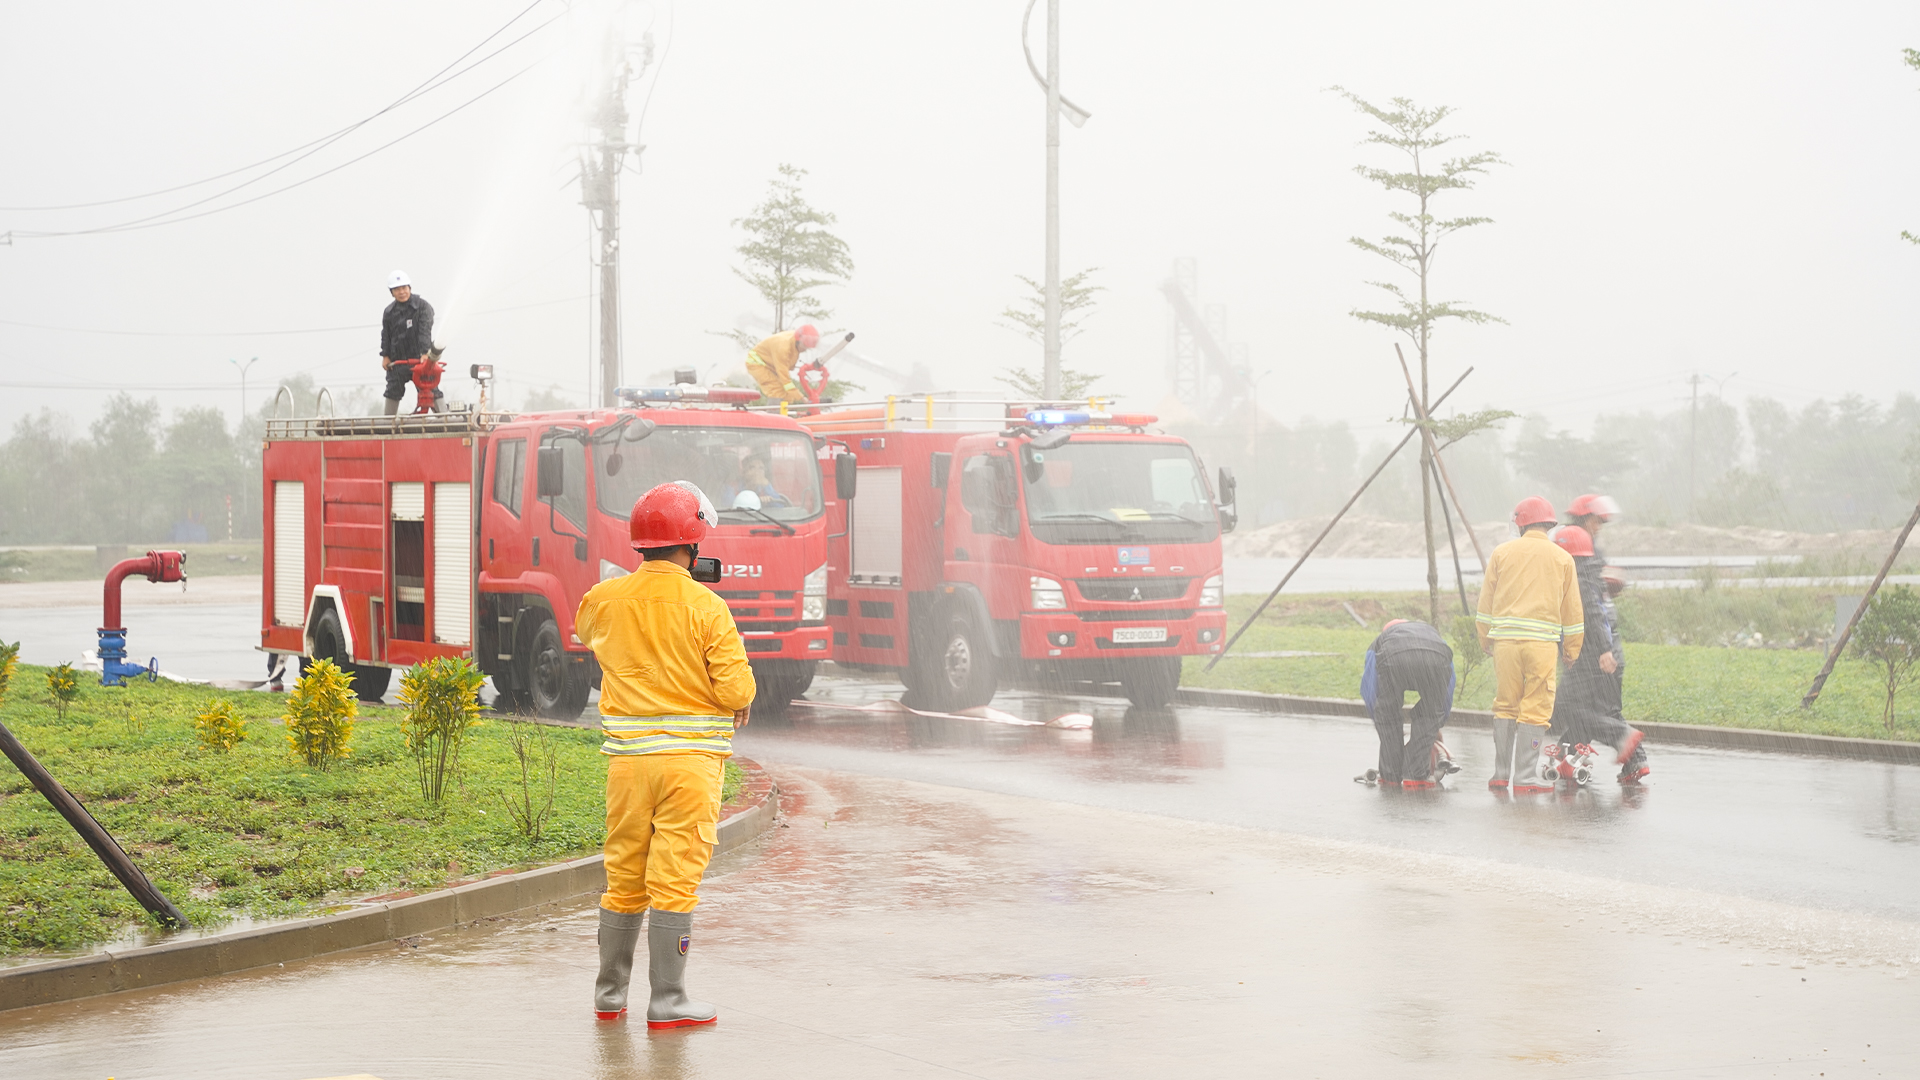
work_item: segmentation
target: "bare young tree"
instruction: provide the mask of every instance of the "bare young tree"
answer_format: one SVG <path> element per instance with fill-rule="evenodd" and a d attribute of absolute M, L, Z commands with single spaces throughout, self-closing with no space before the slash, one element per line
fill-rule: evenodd
<path fill-rule="evenodd" d="M 1089 283 L 1090 276 L 1099 270 L 1091 266 L 1060 281 L 1060 308 L 1059 331 L 1062 346 L 1081 331 L 1082 324 L 1097 303 L 1096 295 L 1106 287 Z M 1044 342 L 1046 319 L 1045 288 L 1043 284 L 1023 275 L 1015 275 L 1027 288 L 1027 295 L 999 315 L 1003 325 L 1036 342 Z M 1025 396 L 1039 398 L 1044 396 L 1044 379 L 1027 368 L 1005 368 L 995 379 Z M 1102 377 L 1100 373 L 1071 370 L 1063 366 L 1061 372 L 1061 397 L 1071 399 L 1081 397 Z"/>
<path fill-rule="evenodd" d="M 770 183 L 767 198 L 745 217 L 734 219 L 730 224 L 746 232 L 746 240 L 736 249 L 746 264 L 733 271 L 756 289 L 771 308 L 774 333 L 787 329 L 789 321 L 826 319 L 831 312 L 811 293 L 818 288 L 845 283 L 855 269 L 847 244 L 827 229 L 838 221 L 836 214 L 811 207 L 800 190 L 806 170 L 783 163 Z"/>
<path fill-rule="evenodd" d="M 1398 169 L 1356 165 L 1356 173 L 1411 203 L 1411 212 L 1396 209 L 1387 215 L 1398 228 L 1375 241 L 1353 236 L 1349 243 L 1396 265 L 1414 278 L 1417 296 L 1391 280 L 1368 282 L 1392 296 L 1390 311 L 1352 310 L 1351 316 L 1404 333 L 1417 352 L 1420 415 L 1431 416 L 1430 366 L 1432 333 L 1439 321 L 1450 319 L 1475 324 L 1505 321 L 1455 301 L 1433 300 L 1432 279 L 1436 253 L 1443 240 L 1461 230 L 1492 221 L 1486 217 L 1438 218 L 1432 204 L 1441 193 L 1474 188 L 1476 178 L 1504 161 L 1494 152 L 1482 152 L 1442 159 L 1438 151 L 1463 137 L 1439 132 L 1438 128 L 1453 112 L 1448 106 L 1423 108 L 1406 98 L 1393 98 L 1389 107 L 1378 106 L 1337 85 L 1331 89 L 1382 126 L 1369 132 L 1364 142 L 1392 149 L 1405 160 Z M 1423 439 L 1421 451 L 1422 496 L 1431 616 L 1437 624 L 1440 602 L 1431 483 L 1431 451 Z"/>

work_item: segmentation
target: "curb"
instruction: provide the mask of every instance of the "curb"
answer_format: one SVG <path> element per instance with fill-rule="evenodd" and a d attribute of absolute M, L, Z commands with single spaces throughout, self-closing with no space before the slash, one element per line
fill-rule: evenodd
<path fill-rule="evenodd" d="M 1903 764 L 1920 764 L 1920 743 L 1781 732 L 1765 730 L 1649 721 L 1633 725 L 1655 742 Z M 1261 712 L 1361 718 L 1371 719 L 1365 704 L 1359 700 L 1271 694 L 1235 690 L 1180 688 L 1176 693 L 1176 703 L 1231 708 Z M 1448 726 L 1491 729 L 1493 718 L 1491 712 L 1472 710 L 1453 710 Z"/>
<path fill-rule="evenodd" d="M 604 855 L 593 856 L 404 898 L 359 905 L 357 910 L 294 922 L 0 969 L 0 1012 L 21 1008 L 229 974 L 406 938 L 596 893 L 605 890 Z M 748 775 L 742 799 L 722 814 L 714 856 L 736 849 L 764 834 L 774 823 L 778 802 L 772 778 L 757 763 L 737 758 L 736 762 Z"/>

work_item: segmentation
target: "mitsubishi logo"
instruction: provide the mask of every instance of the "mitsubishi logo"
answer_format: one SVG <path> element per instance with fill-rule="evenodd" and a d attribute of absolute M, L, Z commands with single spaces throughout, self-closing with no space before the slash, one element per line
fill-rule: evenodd
<path fill-rule="evenodd" d="M 1132 590 L 1130 598 L 1131 601 L 1141 601 L 1143 598 L 1139 589 L 1136 585 Z"/>

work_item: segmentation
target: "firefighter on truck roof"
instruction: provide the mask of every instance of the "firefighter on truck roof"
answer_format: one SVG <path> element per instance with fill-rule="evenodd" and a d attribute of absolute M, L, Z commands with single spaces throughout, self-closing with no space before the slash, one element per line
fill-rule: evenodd
<path fill-rule="evenodd" d="M 380 350 L 382 366 L 386 373 L 384 412 L 389 416 L 396 415 L 417 363 L 424 362 L 433 346 L 433 308 L 425 299 L 412 291 L 409 277 L 405 271 L 396 269 L 388 276 L 389 292 L 393 299 L 383 312 Z"/>
<path fill-rule="evenodd" d="M 816 347 L 820 334 L 812 324 L 804 324 L 791 331 L 776 333 L 760 341 L 746 355 L 746 369 L 767 399 L 795 404 L 805 399 L 803 393 L 795 381 L 793 372 L 798 363 L 800 353 Z"/>
<path fill-rule="evenodd" d="M 599 1019 L 614 1020 L 625 1014 L 629 982 L 644 917 L 646 923 L 650 994 L 645 1009 L 650 1029 L 714 1023 L 717 1009 L 685 994 L 684 975 L 698 888 L 716 840 L 723 766 L 736 727 L 747 725 L 756 687 L 739 634 L 724 600 L 689 575 L 699 544 L 716 518 L 711 502 L 692 483 L 677 481 L 652 488 L 637 501 L 630 516 L 630 540 L 645 560 L 637 571 L 593 586 L 579 605 L 576 634 L 595 654 L 603 670 L 601 713 L 609 761 L 605 861 L 608 886 L 599 906 L 599 956 L 594 1008 Z"/>

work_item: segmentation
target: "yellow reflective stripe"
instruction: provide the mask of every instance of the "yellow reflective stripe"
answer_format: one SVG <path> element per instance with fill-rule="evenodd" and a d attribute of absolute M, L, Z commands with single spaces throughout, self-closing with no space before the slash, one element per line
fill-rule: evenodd
<path fill-rule="evenodd" d="M 672 735 L 658 734 L 626 739 L 609 738 L 603 742 L 601 753 L 614 756 L 626 756 L 673 752 L 677 753 L 706 752 L 724 756 L 731 754 L 731 736 L 699 739 Z"/>
<path fill-rule="evenodd" d="M 712 734 L 732 734 L 734 721 L 731 716 L 709 716 L 696 716 L 618 717 L 601 716 L 602 726 L 608 735 L 629 737 L 656 733 L 671 734 L 677 737 L 694 737 Z"/>

